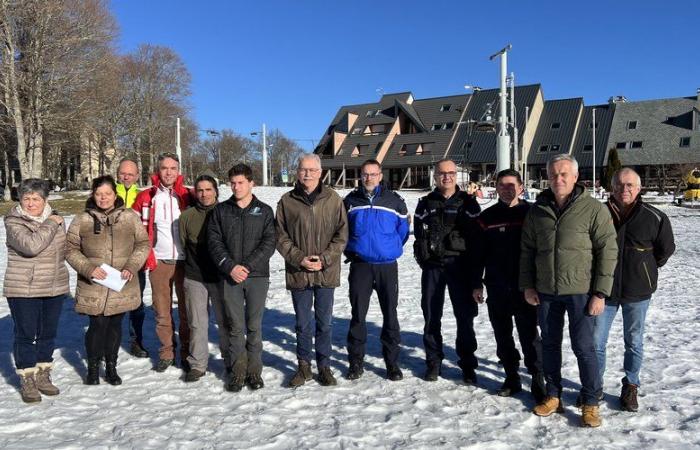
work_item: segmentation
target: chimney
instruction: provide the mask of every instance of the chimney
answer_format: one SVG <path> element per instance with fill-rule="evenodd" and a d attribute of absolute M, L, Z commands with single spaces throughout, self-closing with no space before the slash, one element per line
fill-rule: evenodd
<path fill-rule="evenodd" d="M 616 95 L 618 96 L 613 96 L 609 98 L 609 102 L 610 104 L 619 103 L 626 103 L 627 101 L 626 97 L 621 95 Z"/>

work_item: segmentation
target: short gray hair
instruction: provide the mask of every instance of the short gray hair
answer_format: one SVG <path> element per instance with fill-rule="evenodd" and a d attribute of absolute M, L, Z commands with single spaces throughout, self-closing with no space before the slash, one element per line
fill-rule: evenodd
<path fill-rule="evenodd" d="M 619 184 L 620 177 L 625 174 L 633 174 L 636 180 L 636 186 L 641 188 L 641 178 L 637 172 L 633 169 L 628 167 L 624 167 L 615 172 L 613 175 L 611 182 L 613 190 L 615 190 Z"/>
<path fill-rule="evenodd" d="M 301 166 L 302 161 L 307 160 L 312 160 L 316 162 L 320 168 L 322 167 L 321 160 L 317 153 L 304 153 L 299 156 L 299 157 L 297 161 L 297 168 L 300 168 Z"/>
<path fill-rule="evenodd" d="M 576 159 L 572 156 L 568 154 L 558 154 L 549 159 L 547 163 L 546 169 L 548 178 L 550 176 L 551 170 L 554 164 L 561 161 L 567 161 L 571 163 L 574 173 L 578 174 L 579 165 Z"/>
<path fill-rule="evenodd" d="M 29 178 L 22 181 L 19 186 L 18 191 L 18 195 L 20 199 L 26 195 L 35 193 L 41 196 L 43 200 L 47 201 L 49 194 L 49 185 L 47 181 L 41 179 L 35 178 Z"/>

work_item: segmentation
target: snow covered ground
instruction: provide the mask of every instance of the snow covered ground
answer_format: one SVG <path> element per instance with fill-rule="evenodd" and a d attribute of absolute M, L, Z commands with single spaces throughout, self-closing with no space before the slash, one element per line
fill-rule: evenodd
<path fill-rule="evenodd" d="M 122 350 L 118 367 L 125 384 L 115 388 L 103 382 L 98 386 L 84 386 L 81 381 L 86 372 L 83 338 L 87 320 L 66 303 L 59 327 L 54 381 L 63 392 L 32 407 L 21 403 L 11 352 L 13 326 L 6 301 L 0 302 L 0 448 L 269 448 L 513 448 L 700 448 L 700 329 L 700 307 L 697 298 L 700 291 L 700 211 L 661 206 L 672 220 L 679 250 L 661 272 L 660 286 L 649 312 L 639 413 L 620 412 L 617 402 L 623 350 L 620 316 L 611 331 L 601 429 L 579 428 L 579 414 L 573 404 L 579 388 L 577 367 L 567 339 L 564 345 L 565 414 L 540 419 L 530 412 L 533 402 L 526 391 L 510 399 L 494 395 L 504 376 L 496 358 L 493 335 L 484 305 L 475 323 L 479 345 L 478 387 L 463 385 L 454 350 L 455 322 L 447 301 L 443 322 L 446 350 L 443 378 L 434 383 L 423 382 L 422 316 L 420 306 L 420 272 L 411 255 L 412 237 L 400 262 L 400 291 L 399 318 L 402 328 L 404 381 L 385 381 L 379 336 L 382 316 L 375 300 L 368 314 L 369 343 L 365 376 L 355 382 L 341 378 L 347 369 L 345 343 L 350 315 L 345 266 L 342 285 L 336 292 L 333 338 L 334 354 L 333 369 L 338 379 L 338 387 L 322 387 L 313 381 L 295 390 L 284 387 L 295 368 L 294 312 L 284 284 L 283 260 L 276 254 L 272 260 L 271 288 L 264 323 L 264 390 L 235 393 L 224 392 L 223 363 L 219 356 L 215 329 L 210 329 L 210 372 L 197 383 L 184 383 L 181 370 L 173 368 L 160 375 L 151 369 L 155 360 L 137 359 Z M 147 307 L 146 344 L 152 355 L 158 354 L 152 310 Z M 285 188 L 256 188 L 256 195 L 274 207 Z M 411 212 L 422 193 L 404 192 Z M 4 244 L 0 249 L 0 283 L 4 275 L 7 254 Z M 146 288 L 145 301 L 150 306 L 150 288 Z M 5 229 L 0 225 L 0 242 L 5 240 Z M 75 275 L 72 271 L 71 287 L 75 287 Z M 530 378 L 523 372 L 526 385 Z"/>

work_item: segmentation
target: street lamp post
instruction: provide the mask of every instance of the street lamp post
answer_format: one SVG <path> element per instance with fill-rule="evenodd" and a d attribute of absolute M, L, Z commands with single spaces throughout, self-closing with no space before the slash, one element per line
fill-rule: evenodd
<path fill-rule="evenodd" d="M 262 183 L 263 187 L 268 185 L 268 169 L 267 154 L 266 131 L 266 123 L 262 123 L 262 132 L 255 131 L 250 133 L 251 136 L 261 135 L 262 155 L 262 172 L 263 178 Z"/>

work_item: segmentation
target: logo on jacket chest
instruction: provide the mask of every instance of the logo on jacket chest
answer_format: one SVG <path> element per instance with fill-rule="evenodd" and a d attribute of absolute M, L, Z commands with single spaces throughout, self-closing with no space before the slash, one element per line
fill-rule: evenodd
<path fill-rule="evenodd" d="M 250 210 L 249 215 L 254 216 L 258 216 L 262 215 L 262 209 L 259 207 L 255 206 Z"/>

